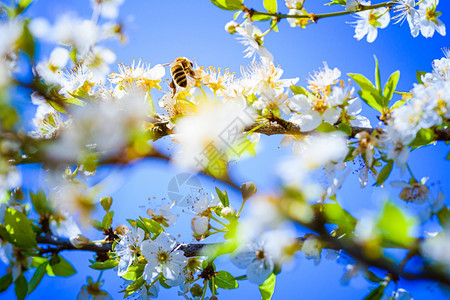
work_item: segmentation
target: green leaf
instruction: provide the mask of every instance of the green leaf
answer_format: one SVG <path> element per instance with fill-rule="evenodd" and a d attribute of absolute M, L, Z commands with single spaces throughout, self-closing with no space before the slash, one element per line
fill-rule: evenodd
<path fill-rule="evenodd" d="M 20 8 L 20 12 L 21 12 L 29 6 L 33 1 L 34 0 L 20 0 L 19 3 L 18 7 Z"/>
<path fill-rule="evenodd" d="M 414 149 L 427 145 L 434 142 L 434 136 L 435 138 L 434 132 L 432 129 L 428 128 L 421 128 L 416 135 L 415 139 L 410 143 L 410 146 Z"/>
<path fill-rule="evenodd" d="M 270 13 L 277 13 L 277 0 L 263 0 L 263 4 L 265 9 Z"/>
<path fill-rule="evenodd" d="M 272 19 L 270 23 L 270 27 L 274 29 L 273 30 L 276 32 L 279 32 L 277 24 L 278 24 L 278 23 L 277 19 Z"/>
<path fill-rule="evenodd" d="M 208 164 L 206 168 L 205 169 L 206 172 L 216 178 L 223 178 L 227 173 L 227 163 L 228 163 L 227 159 L 224 155 L 220 154 L 217 158 L 211 159 L 208 160 Z"/>
<path fill-rule="evenodd" d="M 128 297 L 129 296 L 139 289 L 145 282 L 146 281 L 142 278 L 144 277 L 139 277 L 137 280 L 132 283 L 124 290 L 125 292 L 124 298 Z"/>
<path fill-rule="evenodd" d="M 36 268 L 40 265 L 48 261 L 48 259 L 44 257 L 38 257 L 34 256 L 36 257 L 32 257 L 32 260 L 31 267 Z"/>
<path fill-rule="evenodd" d="M 222 9 L 226 10 L 235 11 L 240 10 L 242 9 L 243 1 L 244 0 L 211 0 L 212 3 Z"/>
<path fill-rule="evenodd" d="M 215 277 L 215 284 L 219 287 L 225 289 L 233 289 L 238 288 L 238 284 L 236 280 L 231 274 L 226 271 L 219 271 L 217 275 Z"/>
<path fill-rule="evenodd" d="M 388 162 L 383 168 L 378 175 L 377 178 L 375 185 L 378 186 L 382 185 L 389 176 L 393 168 L 393 160 L 389 160 Z"/>
<path fill-rule="evenodd" d="M 351 127 L 347 124 L 343 123 L 340 123 L 338 126 L 338 130 L 344 132 L 347 136 L 351 136 L 352 132 L 352 131 Z"/>
<path fill-rule="evenodd" d="M 381 98 L 378 95 L 368 91 L 364 90 L 360 90 L 358 93 L 363 101 L 371 107 L 380 112 L 382 112 L 383 109 L 381 105 L 378 104 L 378 102 L 382 102 L 382 101 L 377 99 Z"/>
<path fill-rule="evenodd" d="M 47 101 L 48 104 L 57 111 L 63 114 L 67 114 L 67 112 L 65 108 L 59 103 L 55 101 Z"/>
<path fill-rule="evenodd" d="M 290 87 L 294 95 L 300 94 L 302 95 L 309 96 L 310 94 L 305 88 L 300 86 L 295 86 L 293 85 Z"/>
<path fill-rule="evenodd" d="M 423 84 L 422 77 L 421 79 L 422 75 L 424 75 L 428 73 L 424 71 L 416 71 L 416 77 L 417 81 L 419 84 Z"/>
<path fill-rule="evenodd" d="M 348 147 L 349 150 L 347 155 L 344 160 L 344 162 L 351 161 L 353 160 L 355 156 L 353 155 L 354 151 L 357 148 L 355 147 L 350 147 L 352 146 Z"/>
<path fill-rule="evenodd" d="M 387 201 L 384 206 L 383 211 L 379 220 L 378 221 L 377 226 L 382 236 L 385 241 L 389 241 L 399 245 L 408 246 L 414 242 L 414 238 L 410 237 L 410 233 L 412 228 L 415 224 L 414 218 L 409 218 L 398 208 L 393 204 Z"/>
<path fill-rule="evenodd" d="M 12 244 L 13 244 L 19 248 L 26 249 L 37 247 L 37 244 L 35 239 L 36 235 L 32 228 L 32 222 L 22 213 L 12 208 L 8 207 L 5 212 L 5 216 L 4 219 L 6 231 L 8 232 L 12 240 Z"/>
<path fill-rule="evenodd" d="M 370 80 L 365 77 L 365 76 L 361 74 L 349 73 L 350 74 L 346 74 L 355 81 L 361 89 L 366 90 L 372 92 L 376 94 L 378 93 L 378 91 L 373 85 Z"/>
<path fill-rule="evenodd" d="M 18 278 L 15 281 L 15 290 L 16 296 L 18 300 L 24 300 L 28 292 L 28 287 L 27 281 L 24 275 L 22 274 L 20 274 Z"/>
<path fill-rule="evenodd" d="M 46 272 L 46 267 L 48 263 L 49 262 L 46 262 L 38 266 L 31 279 L 29 283 L 28 284 L 28 294 L 32 294 L 31 293 L 38 285 Z"/>
<path fill-rule="evenodd" d="M 312 205 L 316 208 L 322 209 L 324 214 L 326 218 L 326 223 L 336 224 L 344 232 L 352 232 L 355 227 L 357 222 L 355 218 L 348 212 L 342 208 L 339 204 L 335 203 L 327 203 L 329 204 Z"/>
<path fill-rule="evenodd" d="M 226 191 L 225 189 L 223 193 L 219 188 L 218 190 L 217 186 L 215 189 L 220 200 L 224 207 L 228 207 L 230 203 L 229 202 L 228 196 Z"/>
<path fill-rule="evenodd" d="M 151 219 L 145 218 L 140 217 L 140 220 L 137 220 L 138 225 L 139 223 L 138 221 L 142 222 L 143 227 L 142 229 L 147 232 L 151 233 L 156 236 L 160 234 L 160 233 L 164 231 L 160 223 L 156 222 L 156 221 Z"/>
<path fill-rule="evenodd" d="M 333 132 L 337 130 L 334 126 L 326 122 L 322 122 L 315 130 L 322 133 L 326 133 Z"/>
<path fill-rule="evenodd" d="M 34 208 L 36 212 L 40 215 L 44 215 L 44 216 L 52 214 L 53 210 L 51 209 L 50 204 L 47 199 L 45 192 L 41 189 L 42 190 L 39 190 L 37 194 L 34 194 L 34 193 L 30 191 L 30 198 L 32 202 Z"/>
<path fill-rule="evenodd" d="M 97 220 L 93 219 L 89 220 L 90 225 L 94 228 L 100 231 L 103 231 L 103 226 L 101 222 Z"/>
<path fill-rule="evenodd" d="M 331 0 L 331 2 L 324 4 L 328 6 L 332 5 L 336 5 L 336 4 L 345 6 L 346 4 L 346 0 Z"/>
<path fill-rule="evenodd" d="M 364 299 L 365 300 L 377 300 L 381 299 L 384 294 L 385 289 L 386 287 L 386 283 L 384 282 L 381 284 L 376 288 L 371 291 Z"/>
<path fill-rule="evenodd" d="M 271 20 L 272 18 L 271 16 L 265 15 L 253 14 L 255 15 L 252 15 L 251 19 L 254 21 L 264 21 Z"/>
<path fill-rule="evenodd" d="M 85 102 L 77 98 L 73 97 L 65 99 L 65 103 L 70 104 L 72 104 L 78 106 L 84 106 L 85 104 Z"/>
<path fill-rule="evenodd" d="M 201 254 L 208 257 L 207 262 L 207 263 L 214 260 L 217 257 L 222 255 L 231 253 L 235 251 L 239 245 L 239 243 L 236 238 L 234 238 L 220 244 L 217 244 L 202 248 Z"/>
<path fill-rule="evenodd" d="M 346 74 L 350 77 L 356 82 L 361 89 L 362 90 L 358 92 L 361 98 L 371 107 L 381 112 L 382 110 L 382 106 L 383 100 L 380 93 L 366 77 L 360 74 Z"/>
<path fill-rule="evenodd" d="M 141 277 L 143 273 L 145 266 L 145 264 L 132 264 L 128 269 L 126 274 L 125 274 L 121 277 L 124 278 L 124 279 L 134 281 Z"/>
<path fill-rule="evenodd" d="M 162 276 L 159 277 L 159 282 L 162 287 L 166 289 L 168 289 L 173 288 L 166 283 L 166 279 Z"/>
<path fill-rule="evenodd" d="M 119 263 L 120 262 L 114 259 L 110 259 L 104 262 L 96 262 L 92 263 L 89 267 L 95 270 L 103 270 L 115 268 Z"/>
<path fill-rule="evenodd" d="M 383 93 L 384 101 L 383 106 L 387 108 L 388 104 L 392 98 L 395 90 L 397 86 L 400 76 L 400 71 L 395 71 L 397 72 L 392 73 L 389 78 L 386 84 L 385 85 Z"/>
<path fill-rule="evenodd" d="M 28 27 L 27 23 L 24 23 L 22 34 L 17 43 L 18 48 L 28 55 L 31 59 L 33 59 L 35 54 L 35 44 L 33 36 L 28 28 Z"/>
<path fill-rule="evenodd" d="M 402 99 L 403 100 L 399 100 L 394 103 L 391 107 L 390 109 L 393 110 L 405 104 L 406 102 L 406 101 Z"/>
<path fill-rule="evenodd" d="M 259 286 L 259 288 L 261 295 L 261 300 L 269 300 L 271 299 L 274 292 L 276 280 L 276 276 L 272 273 L 265 281 L 264 283 Z"/>
<path fill-rule="evenodd" d="M 106 213 L 103 219 L 102 223 L 102 227 L 107 229 L 108 228 L 112 227 L 111 226 L 114 214 L 114 211 L 108 211 L 110 212 Z"/>
<path fill-rule="evenodd" d="M 374 54 L 375 64 L 376 64 L 375 71 L 375 76 L 376 88 L 381 95 L 381 81 L 379 65 L 378 61 L 376 56 Z"/>
<path fill-rule="evenodd" d="M 9 273 L 0 278 L 0 293 L 1 293 L 7 290 L 12 283 L 13 281 L 12 275 L 13 274 Z"/>
<path fill-rule="evenodd" d="M 8 242 L 12 244 L 14 243 L 14 240 L 8 232 L 7 233 L 6 227 L 0 224 L 0 237 Z"/>
<path fill-rule="evenodd" d="M 384 281 L 384 280 L 380 278 L 372 272 L 366 269 L 363 269 L 362 272 L 363 276 L 368 280 L 375 283 L 380 283 Z"/>
<path fill-rule="evenodd" d="M 75 274 L 77 272 L 76 271 L 72 265 L 60 255 L 58 255 L 55 260 L 58 261 L 54 264 L 52 264 L 52 260 L 50 260 L 50 262 L 47 266 L 46 270 L 48 275 L 51 276 L 69 277 Z"/>
<path fill-rule="evenodd" d="M 256 149 L 257 143 L 253 142 L 248 139 L 244 137 L 242 137 L 233 144 L 228 150 L 227 155 L 229 155 L 229 157 L 235 156 L 240 157 L 246 153 L 254 157 L 256 156 Z M 216 163 L 216 160 L 212 161 L 211 159 L 210 162 Z"/>
<path fill-rule="evenodd" d="M 440 225 L 443 227 L 450 225 L 450 211 L 448 207 L 446 206 L 444 206 L 440 211 L 435 214 L 437 215 Z"/>

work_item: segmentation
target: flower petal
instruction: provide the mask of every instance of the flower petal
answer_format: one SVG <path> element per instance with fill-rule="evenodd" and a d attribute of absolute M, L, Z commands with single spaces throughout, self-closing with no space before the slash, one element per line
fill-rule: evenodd
<path fill-rule="evenodd" d="M 252 263 L 248 266 L 247 273 L 248 280 L 259 285 L 261 285 L 273 271 L 273 262 L 270 260 L 256 260 L 256 261 Z"/>

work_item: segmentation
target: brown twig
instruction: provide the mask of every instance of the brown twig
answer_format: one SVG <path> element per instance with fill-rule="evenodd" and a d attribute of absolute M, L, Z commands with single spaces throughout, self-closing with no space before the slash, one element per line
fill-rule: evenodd
<path fill-rule="evenodd" d="M 268 122 L 255 123 L 248 126 L 243 130 L 246 132 L 252 131 L 250 132 L 260 133 L 268 136 L 275 135 L 283 134 L 294 135 L 310 135 L 315 133 L 315 131 L 301 131 L 300 126 L 296 124 L 286 120 L 278 119 L 278 122 Z M 435 129 L 435 140 L 440 141 L 450 141 L 450 128 L 445 128 L 441 129 Z M 363 132 L 367 132 L 370 134 L 377 129 L 371 128 L 367 128 L 361 127 L 351 126 L 351 133 L 350 138 L 354 138 L 358 133 Z M 170 129 L 164 128 L 155 128 L 155 130 L 161 134 L 154 138 L 156 140 L 165 136 L 165 135 L 160 133 L 166 132 L 168 133 Z M 161 122 L 156 124 L 155 123 L 155 127 L 164 127 L 168 124 Z"/>
<path fill-rule="evenodd" d="M 316 222 L 309 224 L 300 224 L 317 232 L 324 243 L 324 249 L 343 250 L 350 256 L 366 266 L 381 269 L 391 274 L 395 278 L 401 277 L 408 280 L 431 280 L 445 284 L 450 286 L 450 278 L 443 273 L 435 269 L 428 268 L 424 268 L 422 272 L 416 273 L 405 271 L 401 264 L 397 265 L 395 262 L 384 257 L 373 258 L 368 256 L 363 248 L 354 242 L 347 238 L 338 238 L 331 236 L 325 228 Z M 89 251 L 94 252 L 100 255 L 108 252 L 112 250 L 112 242 L 102 243 L 91 243 L 77 248 L 72 245 L 68 239 L 47 235 L 44 236 L 37 236 L 36 240 L 40 244 L 45 244 L 57 247 L 49 247 L 45 249 L 41 249 L 41 254 L 46 253 L 58 253 L 62 251 Z M 209 247 L 214 248 L 221 245 L 221 243 L 213 243 L 185 244 L 181 243 L 174 249 L 183 251 L 186 257 L 192 257 L 205 255 L 205 250 Z M 300 244 L 306 239 L 301 237 L 297 240 Z"/>

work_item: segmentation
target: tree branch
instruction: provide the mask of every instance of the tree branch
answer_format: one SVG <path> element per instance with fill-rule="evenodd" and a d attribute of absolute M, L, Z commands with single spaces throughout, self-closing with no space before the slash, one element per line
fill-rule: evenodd
<path fill-rule="evenodd" d="M 350 256 L 360 262 L 370 267 L 373 267 L 381 269 L 391 274 L 395 277 L 402 277 L 408 280 L 431 280 L 445 284 L 450 287 L 450 278 L 444 273 L 436 269 L 424 268 L 421 273 L 414 273 L 405 271 L 403 266 L 397 264 L 393 261 L 385 257 L 373 258 L 368 256 L 363 248 L 347 238 L 337 238 L 330 235 L 324 226 L 301 224 L 317 232 L 324 241 L 335 246 L 337 248 L 345 251 Z"/>
<path fill-rule="evenodd" d="M 262 12 L 247 8 L 243 10 L 247 12 L 251 15 L 249 16 L 259 15 L 270 16 L 277 19 L 291 18 L 304 19 L 310 19 L 315 22 L 320 19 L 345 15 L 356 13 L 362 11 L 370 10 L 384 7 L 388 8 L 398 3 L 391 1 L 384 2 L 372 5 L 360 5 L 356 11 L 343 11 L 328 13 L 321 14 L 317 14 L 293 15 L 277 13 Z"/>
<path fill-rule="evenodd" d="M 58 253 L 65 250 L 71 250 L 90 251 L 98 253 L 105 253 L 111 250 L 112 243 L 91 243 L 84 245 L 80 247 L 76 247 L 72 245 L 69 239 L 58 237 L 51 235 L 39 235 L 35 237 L 38 244 L 42 244 L 51 245 L 57 247 L 50 247 L 43 249 L 41 249 L 40 253 Z"/>
<path fill-rule="evenodd" d="M 278 122 L 261 122 L 252 124 L 248 126 L 243 130 L 246 132 L 254 132 L 263 134 L 268 136 L 281 134 L 298 135 L 310 135 L 316 133 L 316 131 L 301 131 L 300 126 L 289 121 L 281 119 L 278 119 Z M 153 131 L 158 134 L 153 135 L 153 140 L 155 141 L 167 135 L 172 134 L 172 130 L 168 129 L 167 126 L 168 122 L 159 122 L 154 124 Z M 450 141 L 450 128 L 446 128 L 442 129 L 435 129 L 435 139 L 438 141 Z M 351 128 L 352 132 L 350 136 L 353 139 L 359 132 L 367 132 L 370 134 L 377 129 L 371 128 L 358 127 L 352 126 Z M 380 129 L 378 129 L 380 133 L 384 132 Z"/>
<path fill-rule="evenodd" d="M 35 238 L 38 244 L 48 245 L 50 247 L 41 249 L 39 253 L 58 253 L 62 251 L 89 251 L 97 253 L 106 253 L 112 250 L 112 242 L 108 242 L 102 243 L 98 242 L 94 243 L 90 243 L 79 247 L 76 247 L 72 245 L 69 239 L 46 234 L 48 235 L 39 235 Z M 222 244 L 220 243 L 214 243 L 206 244 L 202 243 L 198 244 L 187 244 L 181 243 L 174 249 L 183 251 L 186 257 L 193 257 L 202 255 L 202 251 L 208 247 L 215 247 Z"/>
<path fill-rule="evenodd" d="M 418 273 L 406 272 L 403 267 L 384 257 L 374 258 L 368 256 L 363 248 L 347 238 L 337 238 L 330 235 L 324 226 L 319 225 L 316 222 L 311 224 L 300 223 L 304 226 L 318 233 L 321 240 L 325 243 L 323 249 L 343 250 L 351 257 L 368 267 L 374 267 L 383 270 L 397 278 L 401 277 L 408 280 L 432 280 L 450 286 L 450 278 L 445 274 L 435 269 L 428 268 L 424 268 L 422 272 Z M 72 245 L 68 239 L 57 237 L 49 235 L 37 236 L 36 239 L 39 244 L 45 244 L 53 246 L 45 249 L 41 249 L 40 253 L 58 253 L 61 251 L 90 251 L 99 254 L 105 254 L 112 250 L 112 242 L 102 243 L 91 243 L 77 248 Z M 183 250 L 185 257 L 194 257 L 204 255 L 208 248 L 215 249 L 223 243 L 210 243 L 188 244 L 180 243 L 174 250 Z M 299 244 L 305 241 L 305 237 L 300 237 L 296 239 Z"/>

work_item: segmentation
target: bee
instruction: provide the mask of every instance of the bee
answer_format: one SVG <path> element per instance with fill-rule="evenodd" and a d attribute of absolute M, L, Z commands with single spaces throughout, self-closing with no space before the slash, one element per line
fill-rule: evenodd
<path fill-rule="evenodd" d="M 189 76 L 196 80 L 195 73 L 193 67 L 193 63 L 185 57 L 177 57 L 174 62 L 165 65 L 171 65 L 170 73 L 171 71 L 172 80 L 169 85 L 173 92 L 173 97 L 176 92 L 176 86 L 178 86 L 186 89 L 187 85 L 188 76 Z"/>

